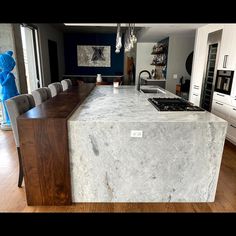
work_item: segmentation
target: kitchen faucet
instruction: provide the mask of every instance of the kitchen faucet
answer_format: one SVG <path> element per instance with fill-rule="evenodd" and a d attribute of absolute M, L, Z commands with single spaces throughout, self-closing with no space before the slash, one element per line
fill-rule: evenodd
<path fill-rule="evenodd" d="M 138 91 L 140 91 L 141 81 L 141 74 L 144 72 L 148 73 L 149 77 L 150 80 L 152 78 L 151 73 L 147 70 L 142 70 L 139 74 L 137 88 Z"/>

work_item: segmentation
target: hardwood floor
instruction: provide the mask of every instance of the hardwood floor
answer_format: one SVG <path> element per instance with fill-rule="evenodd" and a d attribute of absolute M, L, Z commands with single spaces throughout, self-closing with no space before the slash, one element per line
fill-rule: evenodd
<path fill-rule="evenodd" d="M 18 163 L 16 147 L 14 141 L 13 136 L 11 131 L 0 131 L 0 212 L 236 212 L 236 147 L 227 141 L 226 140 L 223 156 L 219 178 L 215 202 L 213 203 L 90 203 L 74 204 L 70 206 L 43 206 L 31 207 L 27 205 L 24 186 L 24 181 L 22 189 L 17 187 L 18 175 Z"/>

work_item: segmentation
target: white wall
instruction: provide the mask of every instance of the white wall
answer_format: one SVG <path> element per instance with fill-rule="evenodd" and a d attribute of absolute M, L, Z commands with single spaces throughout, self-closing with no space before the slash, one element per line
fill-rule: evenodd
<path fill-rule="evenodd" d="M 43 86 L 46 86 L 51 83 L 50 66 L 49 61 L 48 40 L 52 40 L 56 42 L 57 44 L 58 61 L 59 75 L 59 80 L 61 80 L 65 70 L 64 55 L 64 44 L 63 33 L 48 24 L 35 24 L 38 28 L 39 32 L 39 42 L 41 51 L 42 73 Z"/>
<path fill-rule="evenodd" d="M 185 79 L 190 79 L 190 76 L 187 71 L 185 65 L 186 60 L 189 54 L 193 51 L 194 47 L 194 37 L 184 36 L 170 36 L 169 39 L 168 57 L 167 66 L 167 74 L 166 89 L 171 92 L 175 94 L 176 90 L 176 84 L 179 83 L 179 80 L 182 75 Z M 173 79 L 173 74 L 177 74 L 177 79 Z"/>
<path fill-rule="evenodd" d="M 154 56 L 152 55 L 151 54 L 154 44 L 156 44 L 156 42 L 152 42 L 150 43 L 137 43 L 136 60 L 136 80 L 135 84 L 137 85 L 139 73 L 143 70 L 147 70 L 151 73 L 152 70 L 156 67 L 151 65 Z M 144 72 L 142 76 L 148 76 L 148 74 Z"/>

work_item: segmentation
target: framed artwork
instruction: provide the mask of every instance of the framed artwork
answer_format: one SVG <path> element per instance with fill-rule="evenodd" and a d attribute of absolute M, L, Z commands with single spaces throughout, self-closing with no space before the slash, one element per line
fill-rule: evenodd
<path fill-rule="evenodd" d="M 94 45 L 77 45 L 77 65 L 80 67 L 110 67 L 111 65 L 110 53 L 111 51 L 111 46 L 107 46 L 101 45 L 102 46 Z"/>

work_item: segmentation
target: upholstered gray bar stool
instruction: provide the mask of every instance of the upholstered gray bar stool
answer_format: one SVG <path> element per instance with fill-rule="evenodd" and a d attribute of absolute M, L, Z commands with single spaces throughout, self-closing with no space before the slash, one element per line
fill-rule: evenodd
<path fill-rule="evenodd" d="M 52 96 L 51 97 L 51 92 L 49 88 L 48 87 L 44 87 L 42 88 L 37 89 L 33 91 L 32 92 L 32 93 L 35 103 L 36 106 L 39 105 L 45 101 L 51 98 Z"/>
<path fill-rule="evenodd" d="M 61 81 L 61 82 L 63 88 L 63 92 L 64 91 L 72 87 L 72 81 L 69 79 L 65 79 Z"/>
<path fill-rule="evenodd" d="M 5 101 L 5 102 L 9 116 L 10 119 L 13 132 L 14 138 L 16 145 L 18 154 L 19 164 L 19 170 L 18 187 L 20 187 L 22 186 L 23 178 L 23 173 L 22 160 L 20 150 L 19 136 L 18 132 L 17 123 L 17 117 L 26 112 L 36 106 L 35 105 L 35 104 L 33 96 L 30 94 L 23 94 L 11 98 Z"/>
<path fill-rule="evenodd" d="M 60 82 L 56 82 L 49 84 L 48 87 L 49 88 L 51 92 L 51 96 L 53 97 L 57 95 L 58 94 L 63 91 L 62 86 Z"/>

